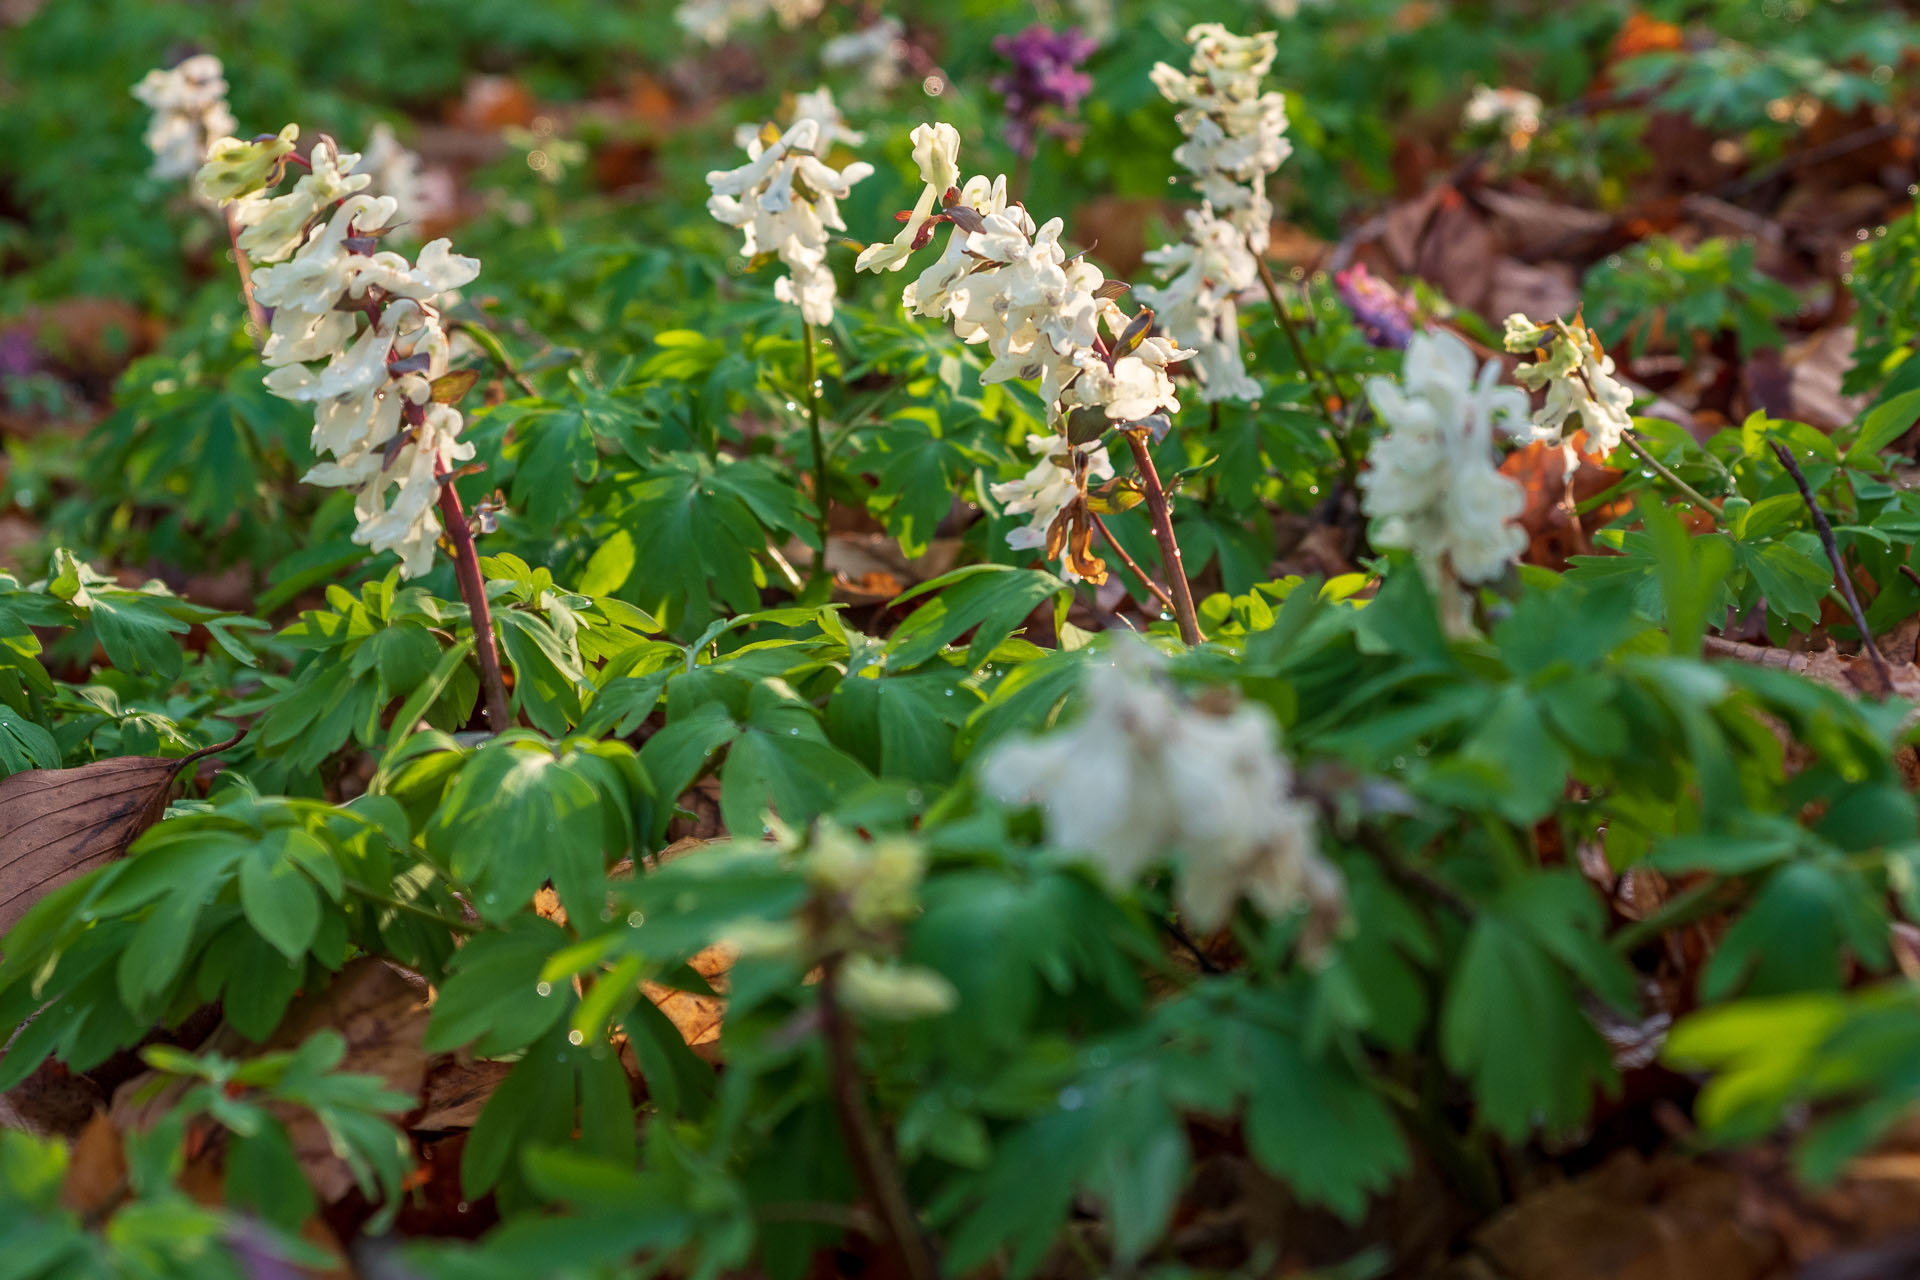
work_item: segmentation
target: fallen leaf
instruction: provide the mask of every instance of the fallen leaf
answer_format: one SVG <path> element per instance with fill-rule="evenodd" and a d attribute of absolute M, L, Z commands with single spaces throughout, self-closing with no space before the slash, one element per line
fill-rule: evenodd
<path fill-rule="evenodd" d="M 713 944 L 689 959 L 689 965 L 713 986 L 717 994 L 711 996 L 681 990 L 655 982 L 642 982 L 642 991 L 672 1022 L 688 1046 L 710 1061 L 718 1056 L 725 1009 L 726 977 L 736 957 L 733 951 L 722 944 Z"/>
<path fill-rule="evenodd" d="M 87 1215 L 97 1215 L 108 1209 L 125 1194 L 128 1169 L 120 1132 L 104 1111 L 96 1111 L 71 1144 L 67 1172 L 61 1188 L 61 1202 L 68 1209 Z"/>
<path fill-rule="evenodd" d="M 187 765 L 235 745 L 239 738 L 175 759 L 129 755 L 64 770 L 28 770 L 0 778 L 0 887 L 0 935 L 10 928 L 48 891 L 124 854 L 130 842 L 162 816 L 173 781 Z"/>
<path fill-rule="evenodd" d="M 408 1125 L 414 1132 L 443 1132 L 471 1128 L 492 1093 L 512 1069 L 513 1064 L 488 1060 L 461 1060 L 458 1055 L 448 1054 L 436 1058 L 429 1067 L 423 1089 L 420 1115 Z"/>

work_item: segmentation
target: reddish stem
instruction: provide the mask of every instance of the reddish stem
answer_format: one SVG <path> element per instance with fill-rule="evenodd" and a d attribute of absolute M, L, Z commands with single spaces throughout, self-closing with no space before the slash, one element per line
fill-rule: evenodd
<path fill-rule="evenodd" d="M 244 298 L 251 318 L 258 331 L 259 341 L 265 343 L 270 327 L 270 318 L 266 310 L 255 298 L 250 261 L 238 244 L 240 229 L 235 219 L 234 207 L 230 205 L 225 209 L 225 219 Z"/>
<path fill-rule="evenodd" d="M 1121 431 L 1133 453 L 1153 526 L 1161 551 L 1167 579 L 1173 596 L 1174 612 L 1184 642 L 1190 645 L 1204 643 L 1204 637 L 1199 629 L 1191 592 L 1180 550 L 1172 527 L 1169 502 L 1144 439 L 1145 432 Z"/>
<path fill-rule="evenodd" d="M 475 652 L 479 663 L 489 722 L 494 732 L 503 732 L 513 724 L 497 650 L 490 608 L 470 526 L 453 481 L 450 477 L 442 483 L 439 504 L 447 534 L 454 546 L 456 571 L 461 593 L 469 608 L 475 634 Z"/>

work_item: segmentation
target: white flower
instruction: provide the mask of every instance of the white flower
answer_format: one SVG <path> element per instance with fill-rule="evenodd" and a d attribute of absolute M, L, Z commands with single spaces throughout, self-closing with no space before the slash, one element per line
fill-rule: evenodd
<path fill-rule="evenodd" d="M 675 14 L 676 23 L 688 33 L 710 44 L 720 44 L 736 28 L 757 23 L 772 13 L 784 28 L 791 29 L 820 15 L 825 0 L 683 0 Z"/>
<path fill-rule="evenodd" d="M 1243 703 L 1218 715 L 1184 703 L 1158 675 L 1159 657 L 1142 642 L 1129 640 L 1113 646 L 1110 663 L 1088 671 L 1079 720 L 1042 737 L 1008 740 L 990 750 L 980 769 L 983 788 L 1004 803 L 1041 805 L 1050 844 L 1089 859 L 1115 892 L 1126 892 L 1156 861 L 1171 861 L 1176 877 L 1175 896 L 1184 917 L 1203 931 L 1220 927 L 1243 896 L 1265 915 L 1280 916 L 1307 906 L 1320 916 L 1339 910 L 1343 896 L 1339 873 L 1319 855 L 1312 810 L 1292 795 L 1292 768 L 1276 746 L 1276 730 L 1265 707 Z"/>
<path fill-rule="evenodd" d="M 1494 88 L 1484 85 L 1476 85 L 1462 112 L 1462 124 L 1469 127 L 1496 126 L 1517 147 L 1524 147 L 1541 127 L 1544 104 L 1536 94 L 1513 88 Z"/>
<path fill-rule="evenodd" d="M 751 260 L 762 253 L 775 253 L 790 273 L 775 284 L 776 297 L 798 306 L 807 324 L 831 324 L 836 296 L 835 280 L 827 262 L 829 231 L 846 229 L 837 206 L 854 184 L 872 173 L 871 165 L 858 161 L 837 172 L 816 155 L 823 126 L 820 118 L 799 118 L 783 135 L 769 143 L 757 134 L 746 141 L 749 163 L 731 171 L 712 171 L 706 176 L 713 193 L 707 207 L 716 220 L 744 230 L 743 254 Z"/>
<path fill-rule="evenodd" d="M 1080 498 L 1087 480 L 1109 480 L 1115 475 L 1105 446 L 1072 446 L 1064 436 L 1028 434 L 1027 449 L 1040 460 L 1020 479 L 992 484 L 989 489 L 1007 515 L 1031 515 L 1028 524 L 1008 534 L 1008 545 L 1016 549 L 1046 549 L 1054 523 L 1066 508 Z M 1071 581 L 1077 576 L 1068 568 L 1065 574 Z"/>
<path fill-rule="evenodd" d="M 274 263 L 284 260 L 302 246 L 311 223 L 322 211 L 369 185 L 371 178 L 355 171 L 361 157 L 353 153 L 341 154 L 330 140 L 323 138 L 314 145 L 310 157 L 311 170 L 300 178 L 289 193 L 273 197 L 260 192 L 244 196 L 233 202 L 233 221 L 243 229 L 238 246 L 253 262 Z"/>
<path fill-rule="evenodd" d="M 171 69 L 150 71 L 132 90 L 133 95 L 154 112 L 143 139 L 155 159 L 150 172 L 157 178 L 176 179 L 192 176 L 204 162 L 210 142 L 233 134 L 238 125 L 225 102 L 228 87 L 219 58 L 206 54 L 189 57 Z"/>
<path fill-rule="evenodd" d="M 821 44 L 819 55 L 823 67 L 850 71 L 861 84 L 878 93 L 883 93 L 900 82 L 910 51 L 904 38 L 904 26 L 896 17 L 882 16 L 870 25 L 856 32 L 834 37 Z"/>
<path fill-rule="evenodd" d="M 1163 284 L 1136 286 L 1132 294 L 1141 304 L 1154 309 L 1158 323 L 1172 339 L 1195 350 L 1193 361 L 1203 402 L 1258 399 L 1261 385 L 1247 374 L 1241 354 L 1236 296 L 1257 281 L 1257 265 L 1242 235 L 1234 225 L 1216 217 L 1210 204 L 1186 214 L 1187 234 L 1182 241 L 1146 253 L 1145 260 L 1159 267 Z"/>
<path fill-rule="evenodd" d="M 1193 356 L 1196 352 L 1176 347 L 1167 337 L 1147 336 L 1129 352 L 1117 354 L 1110 360 L 1092 349 L 1076 348 L 1073 359 L 1080 372 L 1061 394 L 1062 409 L 1093 407 L 1103 410 L 1109 420 L 1121 424 L 1134 423 L 1164 408 L 1169 414 L 1179 411 L 1174 385 L 1166 371 L 1168 364 Z M 1116 347 L 1129 319 L 1111 306 L 1104 313 Z"/>
<path fill-rule="evenodd" d="M 847 127 L 845 120 L 829 88 L 822 86 L 811 91 L 795 94 L 792 118 L 797 121 L 810 118 L 819 124 L 819 132 L 815 145 L 816 152 L 823 158 L 840 146 L 855 147 L 864 145 L 867 134 Z M 740 138 L 741 145 L 746 145 L 746 139 Z"/>
<path fill-rule="evenodd" d="M 1530 390 L 1547 389 L 1545 403 L 1533 414 L 1534 438 L 1550 444 L 1561 444 L 1570 418 L 1579 416 L 1587 433 L 1585 453 L 1602 458 L 1612 455 L 1633 423 L 1630 412 L 1634 391 L 1616 378 L 1614 361 L 1601 347 L 1597 335 L 1576 320 L 1577 329 L 1560 320 L 1540 327 L 1517 313 L 1505 322 L 1505 346 L 1511 352 L 1537 351 L 1536 361 L 1516 368 L 1515 380 Z"/>
<path fill-rule="evenodd" d="M 905 265 L 938 200 L 959 181 L 958 157 L 959 135 L 954 126 L 944 123 L 920 124 L 911 133 L 914 160 L 925 185 L 909 218 L 892 241 L 870 244 L 857 258 L 856 271 L 898 270 Z"/>
<path fill-rule="evenodd" d="M 1187 73 L 1161 62 L 1152 69 L 1151 78 L 1164 97 L 1180 108 L 1176 118 L 1187 139 L 1174 153 L 1174 160 L 1187 169 L 1204 200 L 1242 232 L 1254 254 L 1266 251 L 1273 211 L 1264 190 L 1267 179 L 1291 153 L 1284 96 L 1276 91 L 1262 92 L 1261 81 L 1276 56 L 1276 37 L 1271 31 L 1244 38 L 1230 33 L 1218 23 L 1192 26 L 1186 36 L 1193 49 Z"/>
<path fill-rule="evenodd" d="M 1528 543 L 1524 531 L 1511 522 L 1524 508 L 1525 496 L 1518 483 L 1498 473 L 1494 447 L 1495 431 L 1518 431 L 1526 416 L 1526 398 L 1517 389 L 1498 385 L 1499 364 L 1493 360 L 1476 370 L 1473 354 L 1463 341 L 1449 333 L 1422 332 L 1409 340 L 1400 384 L 1382 376 L 1368 380 L 1367 393 L 1389 433 L 1372 446 L 1369 470 L 1362 475 L 1363 509 L 1372 520 L 1370 536 L 1375 546 L 1405 548 L 1415 555 L 1453 630 L 1464 627 L 1464 599 L 1457 584 L 1485 582 L 1497 578 Z"/>
<path fill-rule="evenodd" d="M 474 454 L 473 446 L 458 439 L 464 421 L 457 409 L 434 401 L 434 383 L 448 372 L 450 345 L 435 302 L 478 276 L 479 261 L 453 253 L 445 238 L 425 244 L 415 260 L 376 246 L 398 210 L 396 197 L 359 194 L 372 178 L 353 171 L 358 158 L 323 143 L 315 148 L 312 170 L 286 195 L 244 197 L 236 216 L 249 224 L 239 243 L 256 261 L 285 258 L 254 273 L 254 297 L 274 312 L 262 356 L 270 370 L 263 382 L 278 397 L 314 405 L 313 446 L 322 459 L 304 475 L 307 483 L 357 489 L 355 542 L 400 556 L 403 576 L 416 576 L 430 568 L 441 525 L 435 513 L 445 475 Z"/>

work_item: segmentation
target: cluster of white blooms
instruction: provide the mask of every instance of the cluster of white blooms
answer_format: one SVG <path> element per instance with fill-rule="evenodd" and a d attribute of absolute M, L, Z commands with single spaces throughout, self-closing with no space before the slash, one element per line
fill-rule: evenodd
<path fill-rule="evenodd" d="M 1008 740 L 993 748 L 981 767 L 981 783 L 1003 803 L 1041 805 L 1050 844 L 1090 859 L 1117 893 L 1127 891 L 1150 865 L 1168 858 L 1176 874 L 1175 898 L 1185 919 L 1205 931 L 1221 926 L 1242 897 L 1272 917 L 1307 907 L 1322 921 L 1338 915 L 1344 899 L 1341 875 L 1319 854 L 1312 808 L 1292 795 L 1292 768 L 1276 746 L 1277 729 L 1264 706 L 1242 703 L 1220 713 L 1183 701 L 1158 673 L 1159 656 L 1143 642 L 1125 637 L 1110 650 L 1111 662 L 1090 668 L 1084 688 L 1084 710 L 1074 724 L 1039 737 Z"/>
<path fill-rule="evenodd" d="M 1541 127 L 1544 105 L 1539 96 L 1527 91 L 1509 87 L 1495 88 L 1482 84 L 1475 87 L 1462 111 L 1462 125 L 1470 128 L 1494 126 L 1517 148 L 1525 148 Z"/>
<path fill-rule="evenodd" d="M 1009 201 L 1005 176 L 960 178 L 958 132 L 941 122 L 913 129 L 913 156 L 925 187 L 894 240 L 869 245 L 857 259 L 858 270 L 899 271 L 930 240 L 941 221 L 952 226 L 943 250 L 901 294 L 908 313 L 946 320 L 964 343 L 983 344 L 992 357 L 980 381 L 1038 380 L 1041 397 L 1057 420 L 1079 409 L 1124 427 L 1179 404 L 1167 366 L 1195 354 L 1149 332 L 1150 313 L 1131 319 L 1111 300 L 1113 290 L 1097 267 L 1059 244 L 1064 224 L 1057 217 L 1038 227 L 1023 206 Z M 1066 553 L 1066 574 L 1098 582 L 1105 576 L 1101 562 L 1087 551 L 1092 526 L 1085 505 L 1086 480 L 1112 474 L 1103 450 L 1062 440 L 1032 446 L 1043 459 L 1026 478 L 995 488 L 1015 502 L 1009 512 L 1035 515 L 1032 524 L 1009 535 L 1012 546 L 1047 546 L 1049 557 Z M 1071 494 L 1059 485 L 1062 476 L 1073 482 Z"/>
<path fill-rule="evenodd" d="M 1192 174 L 1194 186 L 1213 209 L 1240 230 L 1253 254 L 1264 253 L 1269 241 L 1272 208 L 1266 193 L 1266 181 L 1291 153 L 1284 96 L 1276 91 L 1263 91 L 1261 82 L 1276 56 L 1276 35 L 1268 31 L 1245 37 L 1233 35 L 1218 23 L 1192 26 L 1186 36 L 1193 49 L 1187 73 L 1162 62 L 1150 74 L 1161 94 L 1180 108 L 1176 118 L 1187 139 L 1174 153 L 1174 159 Z"/>
<path fill-rule="evenodd" d="M 355 542 L 401 556 L 403 575 L 416 576 L 429 568 L 441 526 L 434 511 L 443 474 L 474 453 L 459 437 L 463 419 L 458 410 L 436 398 L 436 382 L 448 373 L 448 344 L 435 299 L 476 279 L 479 261 L 453 254 L 445 238 L 426 244 L 415 261 L 379 247 L 379 237 L 395 224 L 397 200 L 360 193 L 371 177 L 354 171 L 361 158 L 322 139 L 312 150 L 308 171 L 282 196 L 266 194 L 299 131 L 291 125 L 277 138 L 264 143 L 216 142 L 195 184 L 205 197 L 231 204 L 241 249 L 258 268 L 253 275 L 255 301 L 272 310 L 271 327 L 262 351 L 268 389 L 283 398 L 314 404 L 313 446 L 332 460 L 318 463 L 304 478 L 310 483 L 357 488 Z"/>
<path fill-rule="evenodd" d="M 865 87 L 881 94 L 899 83 L 912 51 L 904 38 L 905 28 L 896 17 L 883 16 L 861 30 L 830 38 L 820 48 L 821 63 L 826 68 L 849 72 Z"/>
<path fill-rule="evenodd" d="M 743 129 L 741 137 L 750 161 L 736 170 L 714 170 L 706 176 L 713 193 L 707 207 L 718 221 L 744 230 L 743 253 L 750 261 L 762 254 L 776 255 L 790 273 L 775 284 L 776 297 L 798 306 L 806 323 L 823 326 L 832 322 L 836 297 L 835 277 L 826 262 L 831 230 L 846 229 L 837 206 L 855 184 L 873 172 L 869 163 L 855 161 L 837 172 L 821 158 L 835 141 L 859 142 L 864 136 L 846 129 L 828 91 L 822 89 L 798 101 L 795 121 L 782 135 L 770 125 L 761 130 Z"/>
<path fill-rule="evenodd" d="M 720 44 L 734 29 L 760 22 L 771 12 L 787 30 L 820 16 L 825 0 L 682 0 L 675 14 L 675 20 L 684 31 L 710 44 Z"/>
<path fill-rule="evenodd" d="M 1498 577 L 1527 544 L 1525 532 L 1511 521 L 1523 510 L 1526 496 L 1518 483 L 1497 470 L 1495 432 L 1525 430 L 1526 397 L 1516 388 L 1497 385 L 1500 369 L 1494 360 L 1477 369 L 1473 353 L 1460 338 L 1445 332 L 1422 332 L 1409 339 L 1400 383 L 1382 376 L 1368 380 L 1368 397 L 1389 432 L 1372 446 L 1369 470 L 1362 475 L 1363 509 L 1372 519 L 1370 537 L 1375 546 L 1403 548 L 1414 553 L 1452 631 L 1465 629 L 1467 603 L 1459 584 L 1486 582 Z"/>
<path fill-rule="evenodd" d="M 132 90 L 133 95 L 154 111 L 143 140 L 154 157 L 151 173 L 161 179 L 180 179 L 194 174 L 205 160 L 209 142 L 232 134 L 238 126 L 225 101 L 228 87 L 219 58 L 204 54 L 187 58 L 172 69 L 150 71 Z"/>
<path fill-rule="evenodd" d="M 1508 352 L 1534 352 L 1535 360 L 1516 369 L 1514 379 L 1531 391 L 1547 388 L 1545 403 L 1533 416 L 1536 439 L 1558 445 L 1566 434 L 1568 419 L 1578 416 L 1587 432 L 1586 453 L 1604 458 L 1615 452 L 1632 423 L 1630 411 L 1634 391 L 1616 378 L 1614 360 L 1604 352 L 1597 335 L 1576 317 L 1572 326 L 1560 318 L 1542 326 L 1517 313 L 1506 318 L 1504 340 Z"/>
<path fill-rule="evenodd" d="M 1133 293 L 1142 304 L 1154 309 L 1163 328 L 1181 343 L 1195 349 L 1193 363 L 1203 402 L 1258 399 L 1260 384 L 1247 374 L 1241 353 L 1237 295 L 1255 283 L 1258 267 L 1239 228 L 1216 216 L 1210 204 L 1186 214 L 1187 232 L 1184 240 L 1146 253 L 1145 260 L 1159 267 L 1164 283 L 1136 286 Z"/>

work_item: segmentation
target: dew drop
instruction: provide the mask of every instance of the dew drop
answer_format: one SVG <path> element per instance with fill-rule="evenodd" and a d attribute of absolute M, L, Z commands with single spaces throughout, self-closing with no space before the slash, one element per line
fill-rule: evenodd
<path fill-rule="evenodd" d="M 629 913 L 626 919 L 627 926 L 636 928 L 644 923 L 645 918 L 643 913 L 637 910 Z"/>
<path fill-rule="evenodd" d="M 550 982 L 542 981 L 536 984 L 536 994 L 542 997 L 549 997 L 553 991 Z"/>
<path fill-rule="evenodd" d="M 580 1031 L 576 1029 L 569 1032 L 568 1039 L 570 1044 L 576 1046 L 580 1046 L 584 1044 L 584 1034 Z"/>
<path fill-rule="evenodd" d="M 456 1208 L 456 1212 L 462 1214 L 467 1214 L 470 1210 L 469 1203 L 463 1200 L 457 1203 Z"/>
<path fill-rule="evenodd" d="M 1085 1098 L 1083 1092 L 1077 1087 L 1070 1086 L 1061 1090 L 1058 1096 L 1058 1104 L 1062 1110 L 1071 1111 L 1077 1110 L 1084 1104 Z"/>

